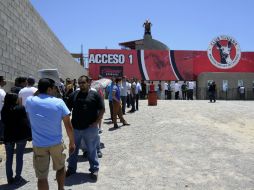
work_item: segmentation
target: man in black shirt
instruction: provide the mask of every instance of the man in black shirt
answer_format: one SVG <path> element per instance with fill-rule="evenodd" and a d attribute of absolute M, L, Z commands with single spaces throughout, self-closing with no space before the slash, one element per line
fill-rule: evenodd
<path fill-rule="evenodd" d="M 77 168 L 77 158 L 79 149 L 81 142 L 82 137 L 87 148 L 88 156 L 90 167 L 89 171 L 91 172 L 91 179 L 97 180 L 99 168 L 99 164 L 97 152 L 97 146 L 99 138 L 98 131 L 98 123 L 102 118 L 105 111 L 105 107 L 102 99 L 100 95 L 96 91 L 90 90 L 90 79 L 86 76 L 81 76 L 78 80 L 78 85 L 79 83 L 80 90 L 72 93 L 68 101 L 68 106 L 71 111 L 72 109 L 72 123 L 74 130 L 74 135 L 76 147 L 75 152 L 69 156 L 69 162 L 68 169 L 66 173 L 67 177 L 75 173 Z"/>
<path fill-rule="evenodd" d="M 209 97 L 211 104 L 212 102 L 213 100 L 215 104 L 216 100 L 216 95 L 215 97 L 216 91 L 216 85 L 214 81 L 213 80 L 212 85 L 211 83 L 208 90 L 209 92 Z"/>

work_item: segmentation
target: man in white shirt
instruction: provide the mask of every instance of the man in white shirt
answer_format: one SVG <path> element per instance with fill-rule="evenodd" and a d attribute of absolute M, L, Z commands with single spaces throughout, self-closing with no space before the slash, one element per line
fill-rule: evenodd
<path fill-rule="evenodd" d="M 164 91 L 165 99 L 169 98 L 168 97 L 168 84 L 165 80 L 164 87 Z"/>
<path fill-rule="evenodd" d="M 246 99 L 245 98 L 245 88 L 243 85 L 238 87 L 239 88 L 240 98 L 242 100 Z"/>
<path fill-rule="evenodd" d="M 140 109 L 139 108 L 138 105 L 139 107 L 139 101 L 140 93 L 142 90 L 141 85 L 137 79 L 135 79 L 136 85 L 135 93 L 136 97 L 135 100 L 136 98 L 136 110 Z"/>
<path fill-rule="evenodd" d="M 2 87 L 6 85 L 6 82 L 3 76 L 0 76 L 0 114 L 3 107 L 4 100 L 6 93 Z M 3 141 L 3 124 L 1 120 L 1 113 L 0 115 L 0 141 Z"/>
<path fill-rule="evenodd" d="M 189 81 L 187 86 L 188 86 L 187 96 L 187 100 L 193 100 L 193 91 L 195 87 L 195 83 L 193 81 Z"/>
<path fill-rule="evenodd" d="M 130 109 L 128 112 L 131 113 L 135 112 L 136 95 L 135 93 L 136 91 L 136 84 L 134 79 L 133 77 L 130 81 L 131 84 L 130 95 L 131 111 Z"/>
<path fill-rule="evenodd" d="M 127 104 L 127 108 L 130 108 L 131 102 L 131 94 L 130 96 L 131 92 L 131 84 L 129 80 L 125 80 L 127 81 L 126 86 L 127 84 L 127 98 L 126 102 Z"/>
<path fill-rule="evenodd" d="M 38 89 L 35 86 L 34 88 L 35 80 L 35 79 L 31 77 L 30 76 L 27 80 L 27 87 L 22 88 L 20 91 L 18 95 L 19 97 L 19 104 L 25 106 L 26 104 L 26 100 L 29 96 L 33 96 L 34 94 Z"/>
<path fill-rule="evenodd" d="M 127 96 L 127 90 L 128 82 L 126 80 L 126 76 L 123 76 L 122 78 L 122 82 L 120 88 L 120 93 L 122 104 L 122 114 L 125 115 L 126 106 Z"/>

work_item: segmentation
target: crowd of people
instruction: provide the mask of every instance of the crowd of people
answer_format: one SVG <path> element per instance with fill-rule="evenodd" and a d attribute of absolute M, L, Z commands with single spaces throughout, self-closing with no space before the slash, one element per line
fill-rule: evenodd
<path fill-rule="evenodd" d="M 117 121 L 118 117 L 123 126 L 130 125 L 123 116 L 127 113 L 133 113 L 139 111 L 139 100 L 148 98 L 149 91 L 156 91 L 159 99 L 164 94 L 165 99 L 170 99 L 173 91 L 176 99 L 179 99 L 181 93 L 181 99 L 193 100 L 193 89 L 196 87 L 193 81 L 180 83 L 176 81 L 172 84 L 168 81 L 165 81 L 163 86 L 161 81 L 155 86 L 153 82 L 138 81 L 135 77 L 129 79 L 125 76 L 118 78 L 112 77 L 109 85 L 103 89 L 95 89 L 91 87 L 92 80 L 87 76 L 79 76 L 77 81 L 69 78 L 59 83 L 49 78 L 41 78 L 38 82 L 38 86 L 34 87 L 36 80 L 32 77 L 19 77 L 15 80 L 15 84 L 7 94 L 3 89 L 6 84 L 4 77 L 0 75 L 0 136 L 5 146 L 6 154 L 6 176 L 8 184 L 14 184 L 18 185 L 27 182 L 22 176 L 23 157 L 27 141 L 32 141 L 33 149 L 33 161 L 35 173 L 37 178 L 38 189 L 49 189 L 48 179 L 50 157 L 52 158 L 53 168 L 56 172 L 56 178 L 59 189 L 64 189 L 64 184 L 65 178 L 75 174 L 77 169 L 79 149 L 82 149 L 84 157 L 88 158 L 90 175 L 93 180 L 97 180 L 99 169 L 99 160 L 102 156 L 101 148 L 100 135 L 104 129 L 101 126 L 105 108 L 104 98 L 108 98 L 110 115 L 110 119 L 114 130 L 120 127 Z M 67 170 L 65 168 L 65 164 L 66 156 L 64 152 L 66 146 L 63 141 L 62 126 L 63 122 L 69 141 L 69 156 Z M 16 169 L 14 174 L 12 169 L 15 146 L 16 148 Z M 217 88 L 211 85 L 211 93 L 210 100 L 215 102 L 214 90 Z"/>
<path fill-rule="evenodd" d="M 8 184 L 20 185 L 27 182 L 22 176 L 23 162 L 23 157 L 27 141 L 32 141 L 33 149 L 33 163 L 36 176 L 38 180 L 37 183 L 38 189 L 49 189 L 48 179 L 50 157 L 53 163 L 53 168 L 56 172 L 56 178 L 58 185 L 58 189 L 64 189 L 64 184 L 65 178 L 75 173 L 77 168 L 77 156 L 81 147 L 87 153 L 86 156 L 89 162 L 90 177 L 96 181 L 98 177 L 99 165 L 100 149 L 99 125 L 105 112 L 104 99 L 100 93 L 90 87 L 91 83 L 91 79 L 85 75 L 79 77 L 77 84 L 75 80 L 71 80 L 68 78 L 60 84 L 49 78 L 41 78 L 38 82 L 38 88 L 34 87 L 35 81 L 34 77 L 18 77 L 10 91 L 6 93 L 3 88 L 6 84 L 4 77 L 0 75 L 0 109 L 1 113 L 0 128 L 1 140 L 4 144 L 6 155 L 6 176 Z M 63 121 L 69 141 L 69 155 L 67 172 L 65 166 L 66 156 L 64 152 L 66 146 L 63 141 L 62 126 Z M 16 147 L 16 169 L 14 173 L 12 168 L 13 164 L 14 150 Z"/>
<path fill-rule="evenodd" d="M 129 125 L 125 120 L 123 116 L 127 113 L 126 108 L 132 108 L 127 112 L 130 113 L 134 113 L 134 112 L 139 110 L 139 101 L 142 90 L 141 84 L 139 82 L 136 78 L 132 78 L 129 80 L 124 76 L 121 78 L 115 78 L 113 77 L 111 78 L 112 82 L 111 84 L 107 86 L 106 91 L 106 96 L 108 97 L 111 119 L 114 124 L 114 128 L 119 128 L 118 124 L 116 122 L 117 115 L 119 117 L 121 122 L 125 125 Z"/>
<path fill-rule="evenodd" d="M 126 96 L 126 100 L 127 106 L 131 104 L 136 102 L 136 108 L 138 111 L 138 100 L 141 99 L 147 99 L 148 97 L 149 92 L 154 91 L 157 93 L 157 98 L 159 99 L 163 99 L 168 100 L 173 99 L 172 95 L 177 100 L 181 99 L 184 100 L 193 100 L 195 86 L 195 82 L 193 81 L 164 81 L 162 84 L 162 81 L 147 81 L 141 80 L 141 82 L 134 78 L 128 80 L 125 76 L 121 79 L 122 81 L 120 84 L 121 90 L 122 88 L 121 97 L 122 97 Z M 123 111 L 125 108 L 125 98 L 122 99 L 123 105 Z M 132 94 L 131 89 L 135 89 L 135 92 Z M 130 111 L 134 112 L 135 110 L 132 105 L 132 110 Z M 132 99 L 136 99 L 133 102 Z"/>

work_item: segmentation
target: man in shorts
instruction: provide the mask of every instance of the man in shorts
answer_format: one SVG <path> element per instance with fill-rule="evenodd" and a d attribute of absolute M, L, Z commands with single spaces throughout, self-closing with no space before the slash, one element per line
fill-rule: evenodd
<path fill-rule="evenodd" d="M 42 190 L 49 189 L 48 181 L 48 177 L 50 157 L 52 158 L 53 164 L 53 168 L 56 172 L 56 178 L 58 185 L 59 190 L 64 190 L 65 172 L 65 160 L 66 156 L 63 152 L 65 148 L 65 146 L 62 141 L 62 130 L 61 123 L 63 120 L 67 134 L 69 138 L 69 153 L 73 152 L 75 149 L 73 128 L 70 119 L 70 112 L 64 102 L 60 99 L 55 97 L 57 89 L 53 80 L 47 78 L 43 78 L 39 80 L 38 87 L 39 94 L 36 96 L 31 96 L 27 98 L 26 104 L 26 108 L 31 124 L 32 134 L 33 152 L 34 150 L 33 162 L 36 175 L 38 179 L 37 185 L 39 190 L 44 189 Z"/>

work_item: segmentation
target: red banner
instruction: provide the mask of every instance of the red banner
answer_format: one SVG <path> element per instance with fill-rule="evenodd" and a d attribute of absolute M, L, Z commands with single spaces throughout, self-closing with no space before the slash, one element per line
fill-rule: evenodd
<path fill-rule="evenodd" d="M 89 74 L 94 79 L 98 79 L 98 77 L 101 73 L 105 77 L 126 75 L 128 78 L 135 77 L 139 79 L 150 80 L 196 80 L 198 75 L 204 72 L 254 72 L 254 52 L 243 52 L 237 53 L 235 49 L 231 47 L 231 62 L 225 59 L 225 63 L 219 63 L 223 58 L 222 48 L 231 45 L 223 44 L 223 42 L 218 43 L 211 48 L 210 54 L 206 51 L 187 51 L 173 50 L 169 51 L 163 50 L 109 50 L 89 49 Z"/>

